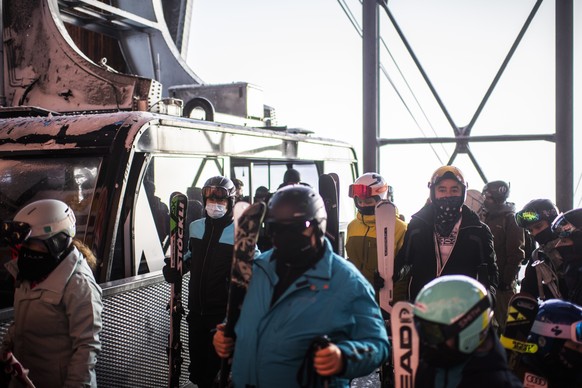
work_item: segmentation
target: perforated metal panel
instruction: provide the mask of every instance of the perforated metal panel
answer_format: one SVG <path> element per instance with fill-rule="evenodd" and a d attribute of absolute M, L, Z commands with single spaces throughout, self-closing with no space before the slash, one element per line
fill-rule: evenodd
<path fill-rule="evenodd" d="M 102 350 L 97 362 L 97 376 L 98 386 L 107 388 L 122 387 L 141 387 L 146 388 L 167 386 L 168 374 L 167 355 L 166 351 L 169 329 L 169 314 L 166 309 L 170 294 L 170 288 L 160 275 L 143 281 L 129 283 L 117 282 L 112 288 L 104 287 L 103 330 L 101 334 Z M 181 385 L 187 384 L 189 359 L 188 350 L 188 328 L 184 317 L 182 324 L 181 336 L 183 344 L 183 354 L 184 361 L 182 365 Z M 12 320 L 12 315 L 5 311 L 0 317 L 0 338 L 3 337 Z M 186 305 L 188 298 L 188 275 L 184 278 L 183 299 Z"/>
<path fill-rule="evenodd" d="M 162 279 L 158 283 L 118 293 L 104 298 L 103 331 L 101 336 L 102 344 L 102 351 L 98 359 L 97 370 L 98 385 L 104 387 L 159 387 L 167 385 L 168 377 L 167 352 L 169 325 L 169 314 L 166 309 L 169 300 L 170 286 Z M 188 332 L 185 316 L 182 322 L 181 336 L 184 348 L 183 353 L 184 361 L 182 368 L 181 383 L 187 383 L 189 359 L 188 352 Z M 183 300 L 187 302 L 187 289 L 188 279 L 184 277 Z"/>

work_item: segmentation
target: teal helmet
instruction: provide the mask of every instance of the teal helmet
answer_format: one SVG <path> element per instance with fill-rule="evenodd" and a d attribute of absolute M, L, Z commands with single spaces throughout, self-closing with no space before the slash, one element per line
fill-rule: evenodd
<path fill-rule="evenodd" d="M 414 318 L 421 343 L 426 346 L 434 348 L 443 347 L 448 340 L 454 339 L 454 350 L 466 355 L 472 353 L 485 339 L 492 319 L 493 311 L 490 297 L 485 287 L 475 279 L 462 275 L 447 275 L 435 279 L 424 286 L 417 295 L 414 306 Z"/>

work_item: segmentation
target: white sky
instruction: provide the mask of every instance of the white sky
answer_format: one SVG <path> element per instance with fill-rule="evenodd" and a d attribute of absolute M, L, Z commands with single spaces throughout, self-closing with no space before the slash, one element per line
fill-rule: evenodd
<path fill-rule="evenodd" d="M 265 103 L 276 108 L 278 124 L 314 130 L 318 136 L 334 138 L 352 143 L 359 153 L 362 170 L 362 52 L 361 39 L 336 0 L 304 0 L 282 1 L 258 0 L 195 0 L 188 62 L 195 73 L 208 83 L 251 82 L 265 91 Z M 468 124 L 535 2 L 531 0 L 389 0 L 389 6 L 453 119 L 460 127 Z M 471 132 L 475 135 L 514 134 L 542 134 L 555 132 L 554 35 L 555 2 L 545 0 Z M 381 35 L 430 121 L 426 120 L 385 49 L 381 45 L 381 61 L 419 123 L 414 122 L 385 76 L 381 72 L 380 125 L 382 138 L 413 138 L 425 136 L 453 137 L 453 132 L 393 29 L 384 11 L 380 9 Z M 555 159 L 553 143 L 545 142 L 500 142 L 496 143 L 472 143 L 471 150 L 489 180 L 503 179 L 511 183 L 511 199 L 519 209 L 532 198 L 555 198 Z M 429 145 L 407 145 L 385 146 L 381 149 L 380 172 L 395 189 L 395 201 L 400 210 L 407 218 L 421 207 L 428 195 L 427 182 L 435 169 L 448 161 L 455 146 L 435 144 L 433 151 Z M 467 156 L 462 153 L 452 163 L 462 169 L 471 188 L 481 190 L 483 182 Z M 582 126 L 575 122 L 575 154 L 582 150 Z M 361 6 L 358 0 L 345 0 L 356 17 L 361 26 Z M 582 174 L 582 164 L 579 158 L 574 163 L 574 190 Z M 575 8 L 575 36 L 582 25 L 582 8 Z M 574 197 L 574 207 L 582 207 L 582 183 Z M 575 40 L 575 56 L 582 54 L 582 43 Z M 575 99 L 582 86 L 581 80 L 575 78 Z M 575 100 L 574 111 L 582 109 L 582 103 Z"/>

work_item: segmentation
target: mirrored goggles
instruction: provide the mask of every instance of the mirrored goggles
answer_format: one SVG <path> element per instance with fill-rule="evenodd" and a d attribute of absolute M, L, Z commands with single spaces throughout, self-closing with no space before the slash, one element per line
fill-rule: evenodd
<path fill-rule="evenodd" d="M 206 186 L 202 188 L 202 193 L 203 197 L 207 199 L 209 198 L 217 200 L 225 200 L 229 198 L 229 194 L 227 190 L 223 187 L 217 186 Z"/>
<path fill-rule="evenodd" d="M 524 228 L 532 223 L 539 221 L 541 218 L 540 214 L 534 211 L 521 211 L 517 213 L 516 214 L 516 221 L 518 225 L 519 226 L 523 228 Z"/>
<path fill-rule="evenodd" d="M 21 244 L 30 236 L 31 232 L 31 227 L 28 223 L 12 221 L 2 221 L 0 224 L 0 242 L 8 245 L 14 247 Z"/>
<path fill-rule="evenodd" d="M 569 325 L 567 324 L 558 324 L 547 322 L 542 322 L 536 320 L 531 328 L 531 332 L 548 338 L 556 338 L 570 340 L 577 343 L 582 344 L 582 320 L 573 323 Z"/>
<path fill-rule="evenodd" d="M 372 196 L 372 188 L 369 186 L 361 184 L 352 184 L 349 186 L 349 190 L 348 194 L 350 198 L 354 198 L 356 197 L 363 198 L 367 198 L 371 196 Z"/>
<path fill-rule="evenodd" d="M 572 232 L 576 231 L 576 227 L 566 220 L 563 213 L 560 213 L 553 222 L 551 226 L 551 230 L 561 238 L 566 238 L 570 236 Z"/>

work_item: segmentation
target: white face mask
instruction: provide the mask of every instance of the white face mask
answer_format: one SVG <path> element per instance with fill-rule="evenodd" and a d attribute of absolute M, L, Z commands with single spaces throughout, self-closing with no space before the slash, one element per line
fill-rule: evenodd
<path fill-rule="evenodd" d="M 217 204 L 213 203 L 207 203 L 205 209 L 209 217 L 216 219 L 223 217 L 226 213 L 228 208 L 224 205 Z"/>

